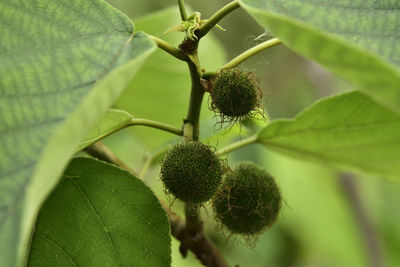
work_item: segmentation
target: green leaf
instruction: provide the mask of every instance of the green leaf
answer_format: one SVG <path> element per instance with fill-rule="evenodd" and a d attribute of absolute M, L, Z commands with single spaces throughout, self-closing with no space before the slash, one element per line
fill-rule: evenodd
<path fill-rule="evenodd" d="M 110 109 L 98 123 L 94 127 L 80 144 L 77 150 L 77 152 L 88 146 L 94 143 L 119 130 L 124 128 L 129 125 L 134 117 L 126 111 L 114 109 Z"/>
<path fill-rule="evenodd" d="M 178 128 L 182 126 L 183 120 L 186 116 L 190 93 L 190 77 L 187 64 L 171 56 L 165 52 L 159 49 L 150 56 L 139 72 L 125 90 L 116 103 L 116 107 L 127 111 L 137 117 L 159 121 L 173 125 Z M 179 9 L 176 5 L 150 14 L 134 20 L 135 24 L 137 28 L 155 36 L 160 37 L 165 40 L 176 46 L 185 38 L 183 33 L 174 32 L 163 35 L 168 29 L 180 23 L 180 18 Z M 201 41 L 199 48 L 199 55 L 201 66 L 209 70 L 214 70 L 221 66 L 225 63 L 225 53 L 223 48 L 213 35 L 210 34 Z M 129 129 L 133 135 L 140 140 L 142 144 L 146 144 L 148 148 L 153 149 L 171 140 L 171 135 L 163 132 L 142 128 Z M 208 105 L 207 96 L 205 96 L 202 109 L 201 120 L 211 117 L 213 113 L 209 110 Z M 157 73 L 156 77 L 153 73 Z"/>
<path fill-rule="evenodd" d="M 58 181 L 64 167 L 75 151 L 79 143 L 98 119 L 104 114 L 120 93 L 123 87 L 128 83 L 143 61 L 155 48 L 154 43 L 145 35 L 141 33 L 134 34 L 133 23 L 124 15 L 100 0 L 70 0 L 48 1 L 44 0 L 28 1 L 18 0 L 12 1 L 0 0 L 0 174 L 0 262 L 5 266 L 14 266 L 22 264 L 31 230 L 40 205 Z"/>
<path fill-rule="evenodd" d="M 46 201 L 40 211 L 33 237 L 28 262 L 28 266 L 170 266 L 171 260 L 171 242 L 169 224 L 164 211 L 154 194 L 143 182 L 126 171 L 109 164 L 90 158 L 74 158 L 65 172 L 62 180 Z"/>
<path fill-rule="evenodd" d="M 351 82 L 361 89 L 367 90 L 379 100 L 392 105 L 392 107 L 399 109 L 400 97 L 400 49 L 399 45 L 400 39 L 399 31 L 400 25 L 400 1 L 358 1 L 348 0 L 336 1 L 316 0 L 310 1 L 298 0 L 278 1 L 256 0 L 240 0 L 241 5 L 263 26 L 269 31 L 281 39 L 286 46 L 307 57 L 318 62 L 333 72 Z"/>
<path fill-rule="evenodd" d="M 400 170 L 400 116 L 383 106 L 372 100 L 358 90 L 348 93 L 324 99 L 318 102 L 292 120 L 278 120 L 273 122 L 258 133 L 258 141 L 267 147 L 291 155 L 302 158 L 308 157 L 328 163 L 332 163 L 359 169 L 368 172 L 399 178 Z"/>

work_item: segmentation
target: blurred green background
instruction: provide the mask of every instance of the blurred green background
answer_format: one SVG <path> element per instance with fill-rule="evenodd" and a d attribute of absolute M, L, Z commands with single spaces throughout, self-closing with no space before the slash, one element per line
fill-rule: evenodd
<path fill-rule="evenodd" d="M 232 168 L 238 161 L 251 160 L 265 168 L 277 178 L 284 198 L 284 205 L 279 219 L 275 225 L 259 237 L 255 247 L 249 247 L 241 238 L 231 238 L 222 231 L 217 231 L 211 208 L 204 211 L 207 234 L 218 246 L 230 264 L 244 266 L 348 266 L 352 267 L 375 266 L 400 266 L 400 184 L 379 178 L 357 174 L 349 178 L 330 167 L 311 162 L 296 160 L 271 152 L 260 146 L 252 145 L 230 154 L 227 158 Z M 241 65 L 242 69 L 255 72 L 263 88 L 265 107 L 270 118 L 292 117 L 319 98 L 352 89 L 351 85 L 332 75 L 318 65 L 294 53 L 282 46 L 278 46 L 265 51 Z M 153 54 L 116 103 L 115 107 L 127 110 L 137 117 L 162 121 L 180 127 L 186 114 L 189 97 L 190 81 L 186 65 L 160 50 Z M 200 62 L 205 69 L 211 72 L 239 53 L 271 37 L 247 13 L 239 9 L 219 23 L 227 31 L 213 30 L 213 34 L 204 38 L 200 45 Z M 144 1 L 110 0 L 108 2 L 132 18 L 138 31 L 142 30 L 178 45 L 184 34 L 175 32 L 162 36 L 165 31 L 181 22 L 175 0 L 148 0 Z M 106 139 L 105 143 L 121 158 L 139 172 L 148 158 L 178 141 L 177 137 L 152 129 L 144 129 L 139 127 L 124 130 Z M 208 96 L 205 96 L 201 120 L 201 140 L 213 146 L 221 147 L 248 135 L 256 126 L 229 129 L 214 127 L 216 120 L 209 109 Z M 205 0 L 201 1 L 185 0 L 186 4 L 198 11 L 206 18 L 229 1 Z M 159 180 L 159 158 L 156 157 L 144 180 L 162 198 L 166 198 Z M 183 260 L 178 250 L 178 243 L 173 239 L 173 266 L 201 266 L 192 255 Z M 181 212 L 181 205 L 175 202 L 172 208 L 177 213 Z"/>

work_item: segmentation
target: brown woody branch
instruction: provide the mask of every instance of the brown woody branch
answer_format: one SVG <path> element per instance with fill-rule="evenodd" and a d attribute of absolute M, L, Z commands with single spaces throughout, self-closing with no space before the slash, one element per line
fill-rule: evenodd
<path fill-rule="evenodd" d="M 161 201 L 160 202 L 165 210 L 171 225 L 171 232 L 174 237 L 181 242 L 180 249 L 181 254 L 186 257 L 189 250 L 194 253 L 201 263 L 206 266 L 213 267 L 229 267 L 228 263 L 227 263 L 213 243 L 207 238 L 202 230 L 202 225 L 200 225 L 194 229 L 189 229 L 186 225 L 185 221 L 171 211 L 167 205 Z M 133 174 L 133 175 L 138 176 L 135 172 L 125 164 L 109 149 L 101 142 L 98 142 L 86 148 L 85 151 L 92 156 L 99 159 L 112 164 L 117 165 Z M 195 212 L 192 214 L 199 214 Z M 197 221 L 196 218 L 193 219 Z"/>

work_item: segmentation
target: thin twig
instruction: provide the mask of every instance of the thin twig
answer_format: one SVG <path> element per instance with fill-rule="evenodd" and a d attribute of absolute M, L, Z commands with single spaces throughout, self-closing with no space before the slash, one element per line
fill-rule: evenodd
<path fill-rule="evenodd" d="M 163 50 L 176 58 L 187 62 L 191 60 L 185 55 L 185 54 L 181 52 L 181 50 L 173 46 L 167 42 L 157 37 L 150 35 L 148 35 L 156 44 L 159 48 Z"/>
<path fill-rule="evenodd" d="M 88 139 L 84 141 L 80 144 L 79 150 L 93 143 L 101 140 L 119 131 L 128 127 L 135 126 L 144 126 L 157 129 L 174 134 L 180 136 L 184 135 L 183 134 L 183 130 L 168 124 L 152 120 L 136 118 L 132 118 L 131 120 L 127 121 L 126 122 L 108 130 L 108 131 L 104 132 L 99 135 L 95 136 L 94 138 Z"/>
<path fill-rule="evenodd" d="M 184 135 L 183 134 L 183 130 L 175 127 L 168 124 L 152 120 L 144 119 L 134 118 L 127 124 L 127 128 L 129 126 L 145 126 L 161 130 L 180 136 Z"/>
<path fill-rule="evenodd" d="M 227 263 L 213 243 L 206 237 L 203 231 L 190 231 L 186 226 L 185 222 L 177 215 L 172 212 L 166 204 L 161 201 L 160 202 L 166 213 L 171 225 L 171 233 L 175 238 L 181 242 L 181 253 L 188 250 L 192 251 L 203 265 L 211 267 L 230 267 Z M 121 167 L 136 176 L 138 175 L 130 168 L 126 165 L 103 144 L 99 142 L 92 145 L 85 149 L 86 152 L 95 157 L 104 161 Z"/>
<path fill-rule="evenodd" d="M 363 204 L 361 198 L 357 189 L 353 175 L 346 173 L 341 173 L 339 176 L 339 180 L 342 186 L 344 193 L 348 200 L 356 221 L 360 228 L 361 233 L 365 242 L 368 253 L 370 260 L 370 267 L 380 267 L 384 266 L 380 249 L 379 243 L 377 239 L 372 225 L 368 218 L 367 213 Z"/>
<path fill-rule="evenodd" d="M 217 151 L 216 154 L 217 156 L 221 156 L 248 145 L 253 144 L 257 142 L 257 137 L 258 136 L 254 135 L 247 138 L 241 140 L 237 142 L 231 144 Z"/>
<path fill-rule="evenodd" d="M 185 0 L 178 0 L 178 3 L 181 16 L 182 21 L 186 21 L 187 19 L 187 15 L 185 6 L 184 1 Z"/>
<path fill-rule="evenodd" d="M 259 53 L 267 49 L 277 45 L 281 44 L 281 40 L 278 38 L 273 38 L 271 39 L 263 42 L 247 50 L 236 57 L 221 67 L 222 69 L 233 68 L 237 66 L 241 63 Z"/>
<path fill-rule="evenodd" d="M 138 174 L 117 157 L 110 149 L 101 142 L 100 141 L 91 145 L 84 149 L 88 154 L 94 157 L 103 161 L 117 165 L 133 174 L 133 175 L 138 176 Z"/>
<path fill-rule="evenodd" d="M 237 0 L 236 0 L 229 3 L 223 7 L 219 10 L 206 21 L 201 27 L 201 28 L 196 31 L 196 35 L 199 39 L 206 35 L 217 23 L 227 15 L 236 9 L 240 7 L 239 1 Z"/>
<path fill-rule="evenodd" d="M 276 38 L 271 38 L 273 39 L 268 40 L 257 45 L 243 52 L 221 67 L 220 69 L 228 69 L 233 68 L 237 66 L 248 59 L 261 52 L 269 48 L 273 47 L 282 43 L 280 39 Z M 202 75 L 203 78 L 210 78 L 216 74 L 216 72 L 207 72 Z"/>

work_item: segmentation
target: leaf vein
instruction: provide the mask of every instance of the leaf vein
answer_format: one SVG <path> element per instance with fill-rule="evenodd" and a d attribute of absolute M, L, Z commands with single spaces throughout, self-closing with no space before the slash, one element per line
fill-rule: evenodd
<path fill-rule="evenodd" d="M 120 257 L 117 251 L 114 243 L 112 239 L 109 231 L 103 220 L 102 220 L 100 216 L 97 212 L 93 205 L 81 186 L 73 179 L 69 179 L 67 180 L 71 181 L 78 191 L 86 201 L 90 209 L 93 213 L 97 219 L 104 229 L 106 231 L 104 231 L 109 241 L 112 248 L 114 254 L 120 266 L 122 266 L 122 264 L 120 260 Z"/>
<path fill-rule="evenodd" d="M 50 244 L 57 248 L 60 251 L 67 257 L 74 266 L 79 266 L 72 257 L 72 256 L 67 253 L 58 243 L 47 236 L 37 231 L 34 233 L 41 237 L 45 240 Z"/>

